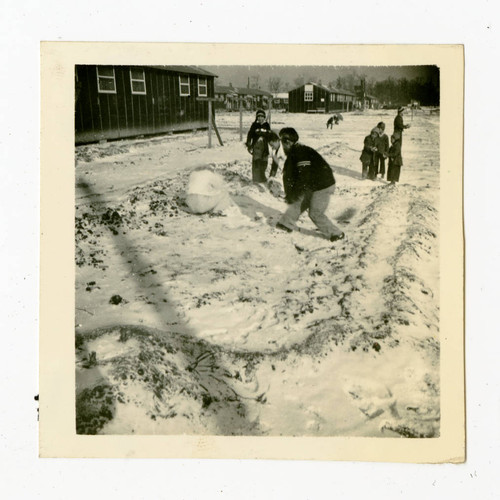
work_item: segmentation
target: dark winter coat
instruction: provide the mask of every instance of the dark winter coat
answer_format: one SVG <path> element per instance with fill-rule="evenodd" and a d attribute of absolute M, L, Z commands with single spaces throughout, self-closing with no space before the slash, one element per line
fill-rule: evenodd
<path fill-rule="evenodd" d="M 399 140 L 397 140 L 392 144 L 387 153 L 387 155 L 389 158 L 390 164 L 394 165 L 395 166 L 402 166 L 403 162 L 401 152 L 401 144 Z"/>
<path fill-rule="evenodd" d="M 259 138 L 263 137 L 267 151 L 267 138 L 270 131 L 270 126 L 268 122 L 265 122 L 260 125 L 257 121 L 253 122 L 247 135 L 246 145 L 248 149 L 253 151 L 255 145 Z"/>
<path fill-rule="evenodd" d="M 365 137 L 364 142 L 364 146 L 360 159 L 363 164 L 370 164 L 374 162 L 374 153 L 371 149 L 372 147 L 376 147 L 376 140 L 373 139 L 371 135 L 369 135 Z"/>
<path fill-rule="evenodd" d="M 283 170 L 283 179 L 286 202 L 290 204 L 298 200 L 301 196 L 307 192 L 313 192 L 325 189 L 335 184 L 335 179 L 331 167 L 321 155 L 312 148 L 299 143 L 295 143 L 290 150 L 287 155 Z"/>
<path fill-rule="evenodd" d="M 394 132 L 398 132 L 402 133 L 405 128 L 405 127 L 402 114 L 399 114 L 395 117 L 394 122 Z"/>
<path fill-rule="evenodd" d="M 388 136 L 384 132 L 380 137 L 376 139 L 375 143 L 377 148 L 377 153 L 380 155 L 386 155 L 388 150 L 389 150 L 389 140 Z"/>

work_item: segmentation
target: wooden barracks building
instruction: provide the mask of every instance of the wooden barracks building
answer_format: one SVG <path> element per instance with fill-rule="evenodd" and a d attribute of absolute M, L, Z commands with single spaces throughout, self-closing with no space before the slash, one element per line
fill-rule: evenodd
<path fill-rule="evenodd" d="M 208 103 L 206 98 L 214 98 L 214 74 L 195 66 L 113 66 L 77 65 L 75 69 L 75 143 L 85 143 L 108 139 L 119 139 L 134 136 L 208 128 Z"/>
<path fill-rule="evenodd" d="M 310 82 L 290 91 L 289 96 L 288 108 L 290 112 L 299 113 L 303 112 L 316 113 L 327 113 L 335 111 L 351 111 L 355 104 L 356 98 L 354 93 L 346 90 L 332 89 L 317 83 Z"/>

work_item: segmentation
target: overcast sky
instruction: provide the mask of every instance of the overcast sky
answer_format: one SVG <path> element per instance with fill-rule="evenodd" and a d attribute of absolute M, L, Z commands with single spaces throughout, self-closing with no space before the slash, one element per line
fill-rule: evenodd
<path fill-rule="evenodd" d="M 391 76 L 396 79 L 405 77 L 409 80 L 419 76 L 428 79 L 438 79 L 439 69 L 435 66 L 302 66 L 202 66 L 217 75 L 216 84 L 220 85 L 247 86 L 249 77 L 251 85 L 258 76 L 260 88 L 267 89 L 267 83 L 270 77 L 280 77 L 284 83 L 288 83 L 292 89 L 295 85 L 294 80 L 302 75 L 305 80 L 317 81 L 321 80 L 322 84 L 327 84 L 331 81 L 335 81 L 338 76 L 344 76 L 355 71 L 359 75 L 366 75 L 367 79 L 383 80 Z"/>

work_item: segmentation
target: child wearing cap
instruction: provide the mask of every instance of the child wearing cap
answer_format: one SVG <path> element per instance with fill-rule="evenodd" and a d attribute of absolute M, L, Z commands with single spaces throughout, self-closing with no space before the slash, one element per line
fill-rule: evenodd
<path fill-rule="evenodd" d="M 402 145 L 402 135 L 404 130 L 410 127 L 410 125 L 409 124 L 405 125 L 403 119 L 403 115 L 405 110 L 406 109 L 402 106 L 398 108 L 398 113 L 394 120 L 394 135 L 397 131 L 399 134 L 400 139 L 399 140 Z"/>
<path fill-rule="evenodd" d="M 269 153 L 268 144 L 268 135 L 270 131 L 270 126 L 266 119 L 266 115 L 264 110 L 260 109 L 256 113 L 256 119 L 252 124 L 248 133 L 247 136 L 246 146 L 250 154 L 252 154 L 252 178 L 253 182 L 262 183 L 267 181 L 265 172 L 267 167 Z"/>

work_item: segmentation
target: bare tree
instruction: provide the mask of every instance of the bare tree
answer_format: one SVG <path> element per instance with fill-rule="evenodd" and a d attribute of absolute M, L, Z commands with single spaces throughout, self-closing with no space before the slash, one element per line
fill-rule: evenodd
<path fill-rule="evenodd" d="M 259 89 L 260 87 L 259 85 L 260 77 L 259 75 L 255 75 L 250 77 L 250 88 Z"/>
<path fill-rule="evenodd" d="M 362 79 L 362 75 L 359 75 L 355 69 L 353 72 L 346 75 L 345 80 L 345 86 L 346 90 L 348 90 L 353 91 L 355 86 L 359 85 L 359 81 Z"/>
<path fill-rule="evenodd" d="M 370 77 L 366 83 L 366 89 L 367 93 L 372 94 L 374 90 L 376 81 L 373 77 Z"/>
<path fill-rule="evenodd" d="M 268 88 L 270 92 L 275 92 L 275 93 L 279 92 L 282 88 L 283 83 L 281 78 L 279 77 L 270 77 L 268 81 Z"/>
<path fill-rule="evenodd" d="M 341 89 L 346 89 L 347 87 L 346 79 L 344 77 L 338 76 L 335 83 L 336 88 Z"/>
<path fill-rule="evenodd" d="M 294 79 L 294 83 L 295 87 L 299 87 L 303 85 L 305 83 L 305 79 L 303 75 L 300 76 Z"/>

